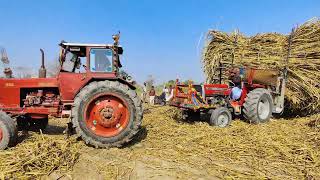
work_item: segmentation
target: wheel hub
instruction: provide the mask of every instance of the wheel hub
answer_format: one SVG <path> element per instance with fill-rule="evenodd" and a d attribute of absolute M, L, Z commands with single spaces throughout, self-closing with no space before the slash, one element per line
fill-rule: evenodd
<path fill-rule="evenodd" d="M 96 118 L 98 119 L 98 123 L 103 126 L 106 127 L 111 127 L 117 124 L 117 123 L 119 119 L 119 112 L 117 115 L 115 111 L 118 111 L 116 110 L 112 107 L 111 106 L 107 106 L 103 108 L 100 111 L 100 118 Z M 121 111 L 120 114 L 121 116 Z"/>
<path fill-rule="evenodd" d="M 96 104 L 96 105 L 93 109 L 94 118 L 97 124 L 98 124 L 106 128 L 113 127 L 115 127 L 119 122 L 119 120 L 124 112 L 123 111 L 120 107 L 122 107 L 124 106 L 116 102 L 108 100 L 104 100 Z"/>
<path fill-rule="evenodd" d="M 270 106 L 269 102 L 265 100 L 261 100 L 258 104 L 258 115 L 260 119 L 266 119 L 268 117 L 270 110 Z"/>
<path fill-rule="evenodd" d="M 220 114 L 218 117 L 218 122 L 220 127 L 225 127 L 228 122 L 228 116 L 227 115 L 223 113 L 224 114 Z"/>
<path fill-rule="evenodd" d="M 110 137 L 118 134 L 128 125 L 129 121 L 129 112 L 127 103 L 120 97 L 115 94 L 101 94 L 93 98 L 93 99 L 87 106 L 85 111 L 86 121 L 87 127 L 97 135 L 106 137 Z"/>
<path fill-rule="evenodd" d="M 100 113 L 102 118 L 104 119 L 102 120 L 107 120 L 108 121 L 112 119 L 113 117 L 113 113 L 114 111 L 112 107 L 105 107 L 107 108 L 102 109 Z"/>

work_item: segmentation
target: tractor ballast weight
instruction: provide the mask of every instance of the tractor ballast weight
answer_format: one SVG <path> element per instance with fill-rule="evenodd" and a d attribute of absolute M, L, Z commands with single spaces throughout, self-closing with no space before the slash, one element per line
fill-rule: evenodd
<path fill-rule="evenodd" d="M 231 96 L 234 86 L 232 82 L 224 84 L 211 84 L 195 85 L 190 82 L 187 84 L 182 84 L 177 79 L 173 99 L 171 100 L 170 105 L 183 109 L 185 117 L 191 116 L 195 114 L 199 115 L 204 113 L 211 114 L 210 123 L 212 125 L 223 127 L 227 126 L 232 120 L 232 115 L 243 115 L 250 123 L 258 123 L 267 122 L 273 113 L 282 113 L 284 109 L 284 97 L 286 81 L 286 70 L 281 71 L 261 69 L 241 68 L 241 96 L 237 99 L 232 99 Z"/>
<path fill-rule="evenodd" d="M 141 101 L 135 91 L 135 86 L 119 75 L 119 67 L 121 67 L 119 56 L 123 53 L 122 47 L 118 45 L 119 35 L 113 35 L 114 44 L 86 44 L 62 42 L 59 44 L 61 48 L 59 57 L 60 67 L 60 71 L 56 77 L 52 78 L 46 78 L 46 70 L 44 64 L 44 52 L 41 50 L 42 55 L 38 78 L 26 78 L 22 79 L 10 78 L 6 78 L 0 79 L 0 149 L 5 149 L 6 147 L 14 144 L 16 129 L 30 129 L 35 127 L 43 129 L 47 126 L 49 116 L 70 118 L 71 130 L 75 131 L 87 144 L 97 147 L 119 147 L 129 142 L 138 131 L 141 124 L 143 113 Z M 82 64 L 84 71 L 80 72 L 76 72 Z"/>

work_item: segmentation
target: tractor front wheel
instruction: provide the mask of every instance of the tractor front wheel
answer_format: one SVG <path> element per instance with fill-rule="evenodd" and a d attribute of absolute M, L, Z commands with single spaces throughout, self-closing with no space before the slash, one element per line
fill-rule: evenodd
<path fill-rule="evenodd" d="M 16 143 L 17 137 L 17 129 L 14 120 L 4 112 L 0 111 L 0 150 L 3 150 L 7 148 L 8 147 L 12 146 Z"/>
<path fill-rule="evenodd" d="M 232 119 L 232 117 L 231 113 L 228 108 L 223 107 L 219 107 L 219 108 L 213 110 L 211 114 L 210 121 L 210 123 L 209 124 L 213 126 L 223 127 L 227 127 L 231 123 Z"/>
<path fill-rule="evenodd" d="M 259 123 L 264 123 L 270 120 L 271 114 L 272 116 L 273 102 L 272 97 L 269 91 L 265 89 L 261 88 L 257 88 L 248 93 L 246 99 L 245 97 L 245 102 L 243 106 L 243 110 L 244 116 L 250 123 L 258 124 Z"/>
<path fill-rule="evenodd" d="M 141 125 L 143 109 L 141 101 L 134 90 L 130 89 L 128 86 L 117 81 L 110 81 L 106 80 L 106 81 L 93 82 L 86 86 L 79 92 L 74 101 L 74 106 L 72 109 L 72 121 L 73 127 L 78 135 L 88 144 L 98 148 L 119 147 L 131 141 L 134 135 L 138 132 Z"/>

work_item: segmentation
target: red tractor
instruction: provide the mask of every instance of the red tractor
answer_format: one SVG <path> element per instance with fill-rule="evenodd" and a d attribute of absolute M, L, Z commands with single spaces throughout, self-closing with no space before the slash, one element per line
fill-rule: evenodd
<path fill-rule="evenodd" d="M 60 63 L 60 71 L 55 78 L 46 78 L 46 70 L 44 66 L 44 53 L 41 49 L 42 55 L 42 65 L 40 69 L 38 78 L 26 78 L 22 79 L 10 78 L 6 78 L 0 79 L 0 149 L 4 149 L 15 144 L 17 136 L 17 128 L 27 129 L 36 127 L 42 129 L 48 125 L 48 116 L 57 117 L 70 117 L 69 127 L 77 133 L 86 143 L 95 147 L 118 147 L 130 141 L 138 131 L 141 125 L 143 114 L 142 103 L 135 91 L 135 86 L 118 72 L 121 65 L 119 56 L 123 53 L 122 47 L 118 45 L 119 35 L 113 35 L 114 44 L 87 44 L 60 42 L 61 47 L 59 59 Z"/>
<path fill-rule="evenodd" d="M 267 122 L 273 113 L 281 113 L 284 109 L 284 98 L 287 70 L 280 71 L 260 69 L 240 68 L 233 68 L 230 72 L 230 79 L 229 83 L 221 83 L 222 79 L 222 74 L 221 70 L 217 83 L 213 84 L 195 85 L 191 83 L 187 84 L 182 84 L 177 80 L 171 105 L 183 109 L 184 114 L 184 118 L 190 118 L 199 117 L 200 114 L 211 114 L 209 124 L 221 127 L 227 127 L 235 115 L 242 115 L 251 123 L 260 123 Z"/>

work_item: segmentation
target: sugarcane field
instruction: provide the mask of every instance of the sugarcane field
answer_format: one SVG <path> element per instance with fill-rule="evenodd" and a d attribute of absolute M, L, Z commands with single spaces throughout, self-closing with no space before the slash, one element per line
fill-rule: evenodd
<path fill-rule="evenodd" d="M 313 0 L 299 1 L 252 1 L 210 1 L 206 0 L 192 1 L 98 1 L 58 1 L 39 2 L 35 0 L 24 2 L 14 0 L 1 2 L 0 13 L 2 18 L 0 39 L 0 180 L 17 179 L 69 180 L 76 179 L 102 180 L 151 179 L 298 179 L 315 180 L 320 178 L 320 3 Z"/>

